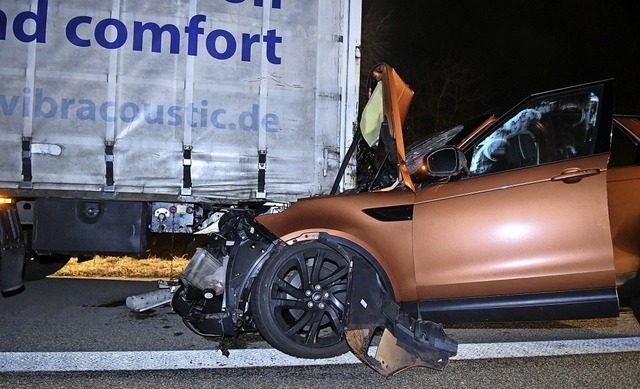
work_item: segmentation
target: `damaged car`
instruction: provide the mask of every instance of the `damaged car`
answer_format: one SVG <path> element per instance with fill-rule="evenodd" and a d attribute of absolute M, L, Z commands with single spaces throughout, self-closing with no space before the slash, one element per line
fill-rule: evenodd
<path fill-rule="evenodd" d="M 380 64 L 372 70 L 370 97 L 354 140 L 368 143 L 367 155 L 356 188 L 339 194 L 302 199 L 282 211 L 258 215 L 260 211 L 238 208 L 212 214 L 204 228 L 213 233 L 209 245 L 198 250 L 180 277 L 181 285 L 171 303 L 190 329 L 203 336 L 230 336 L 256 330 L 274 347 L 290 355 L 305 358 L 327 358 L 351 351 L 361 360 L 386 377 L 413 365 L 442 369 L 457 352 L 457 342 L 446 335 L 443 323 L 586 319 L 618 316 L 621 302 L 631 302 L 638 318 L 640 245 L 640 118 L 613 116 L 613 79 L 531 95 L 501 116 L 488 115 L 453 126 L 405 149 L 401 130 L 414 93 L 390 65 Z M 353 145 L 342 167 L 351 161 L 356 149 Z"/>

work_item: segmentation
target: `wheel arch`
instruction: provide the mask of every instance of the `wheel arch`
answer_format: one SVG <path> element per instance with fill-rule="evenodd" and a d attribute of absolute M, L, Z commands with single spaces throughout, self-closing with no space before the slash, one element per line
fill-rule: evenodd
<path fill-rule="evenodd" d="M 395 299 L 395 294 L 394 285 L 387 272 L 374 255 L 361 245 L 349 239 L 332 234 L 328 232 L 320 232 L 312 233 L 307 232 L 294 235 L 288 239 L 273 243 L 266 249 L 265 253 L 250 263 L 242 261 L 240 266 L 234 260 L 234 265 L 229 267 L 227 277 L 231 277 L 233 273 L 245 272 L 240 284 L 238 282 L 234 288 L 232 282 L 227 284 L 225 293 L 232 295 L 235 293 L 240 297 L 234 300 L 227 299 L 228 307 L 232 308 L 242 308 L 249 303 L 251 296 L 251 288 L 256 278 L 266 262 L 271 258 L 281 252 L 281 250 L 294 242 L 300 242 L 304 241 L 315 240 L 333 249 L 350 260 L 349 253 L 344 250 L 345 248 L 361 257 L 375 269 L 383 288 L 388 292 L 391 298 Z M 233 287 L 234 290 L 229 289 Z"/>
<path fill-rule="evenodd" d="M 334 248 L 344 256 L 346 254 L 339 251 L 341 247 L 345 247 L 361 257 L 374 268 L 383 288 L 385 289 L 392 299 L 395 299 L 395 292 L 391 281 L 385 269 L 371 253 L 357 243 L 347 239 L 326 233 L 320 233 L 317 240 Z M 349 261 L 352 258 L 346 257 Z M 339 247 L 335 247 L 336 244 Z"/>

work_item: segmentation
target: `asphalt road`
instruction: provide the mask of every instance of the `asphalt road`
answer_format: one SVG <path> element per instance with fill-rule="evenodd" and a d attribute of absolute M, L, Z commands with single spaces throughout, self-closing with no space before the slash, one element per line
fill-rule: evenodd
<path fill-rule="evenodd" d="M 192 387 L 343 387 L 347 388 L 378 387 L 565 388 L 583 387 L 604 388 L 640 388 L 640 352 L 616 352 L 603 354 L 469 360 L 453 360 L 443 373 L 426 369 L 411 369 L 386 380 L 365 366 L 358 364 L 288 367 L 174 370 L 152 371 L 137 371 L 134 365 L 130 371 L 0 373 L 0 388 L 125 387 L 165 388 L 169 386 Z M 27 289 L 22 295 L 0 300 L 0 353 L 15 352 L 79 352 L 193 350 L 208 350 L 218 354 L 219 341 L 211 341 L 191 333 L 169 307 L 160 307 L 146 313 L 132 313 L 124 304 L 127 296 L 155 290 L 156 283 L 149 282 L 61 279 L 48 279 L 26 285 Z M 573 321 L 448 327 L 446 332 L 461 343 L 476 343 L 513 342 L 548 341 L 563 339 L 585 339 L 639 337 L 640 328 L 630 312 L 624 312 L 620 318 L 588 321 Z M 270 347 L 257 335 L 244 335 L 236 340 L 226 342 L 233 356 L 236 349 L 264 349 Z"/>
<path fill-rule="evenodd" d="M 612 355 L 570 356 L 550 358 L 534 358 L 499 360 L 453 361 L 443 373 L 426 369 L 412 369 L 386 379 L 362 365 L 346 366 L 245 369 L 124 372 L 46 373 L 18 374 L 0 374 L 0 388 L 124 388 L 165 389 L 173 387 L 188 388 L 405 388 L 558 388 L 640 388 L 640 353 Z"/>
<path fill-rule="evenodd" d="M 134 313 L 125 306 L 125 301 L 128 296 L 157 290 L 157 282 L 121 281 L 90 279 L 76 279 L 48 278 L 40 281 L 27 283 L 25 292 L 18 295 L 0 300 L 0 326 L 6 336 L 0 344 L 0 351 L 133 351 L 210 349 L 218 346 L 188 330 L 177 315 L 167 306 L 140 313 Z"/>

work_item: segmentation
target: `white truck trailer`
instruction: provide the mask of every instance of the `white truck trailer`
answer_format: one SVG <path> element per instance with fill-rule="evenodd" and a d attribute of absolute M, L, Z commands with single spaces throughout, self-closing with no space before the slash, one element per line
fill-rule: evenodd
<path fill-rule="evenodd" d="M 28 278 L 38 278 L 62 266 L 70 256 L 89 257 L 97 254 L 138 255 L 144 252 L 148 233 L 194 233 L 206 227 L 218 208 L 246 207 L 258 213 L 305 196 L 329 193 L 341 161 L 350 143 L 357 118 L 361 0 L 116 0 L 99 2 L 87 0 L 26 0 L 0 3 L 0 207 L 0 276 L 2 293 L 9 294 L 22 290 L 25 265 Z M 339 185 L 349 187 L 355 179 L 350 168 Z"/>

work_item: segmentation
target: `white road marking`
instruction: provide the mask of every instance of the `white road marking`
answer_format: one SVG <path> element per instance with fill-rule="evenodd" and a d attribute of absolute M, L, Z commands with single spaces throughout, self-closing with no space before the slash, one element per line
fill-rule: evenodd
<path fill-rule="evenodd" d="M 640 352 L 640 337 L 625 337 L 623 338 L 608 338 L 576 340 L 541 341 L 523 342 L 510 342 L 482 344 L 484 343 L 462 344 L 459 345 L 458 355 L 451 360 L 487 359 L 504 358 L 517 358 L 551 356 L 586 354 L 597 354 L 627 352 Z"/>
<path fill-rule="evenodd" d="M 142 351 L 120 352 L 0 352 L 0 372 L 89 371 L 174 370 L 291 366 L 332 365 L 356 364 L 361 363 L 351 352 L 335 358 L 316 360 L 302 359 L 289 356 L 273 349 L 245 349 L 243 350 L 231 350 L 228 358 L 223 356 L 219 351 L 211 350 L 185 351 Z M 623 338 L 611 338 L 580 340 L 460 344 L 457 356 L 451 359 L 458 360 L 534 357 L 585 354 L 629 352 L 640 352 L 640 337 L 627 337 Z"/>

